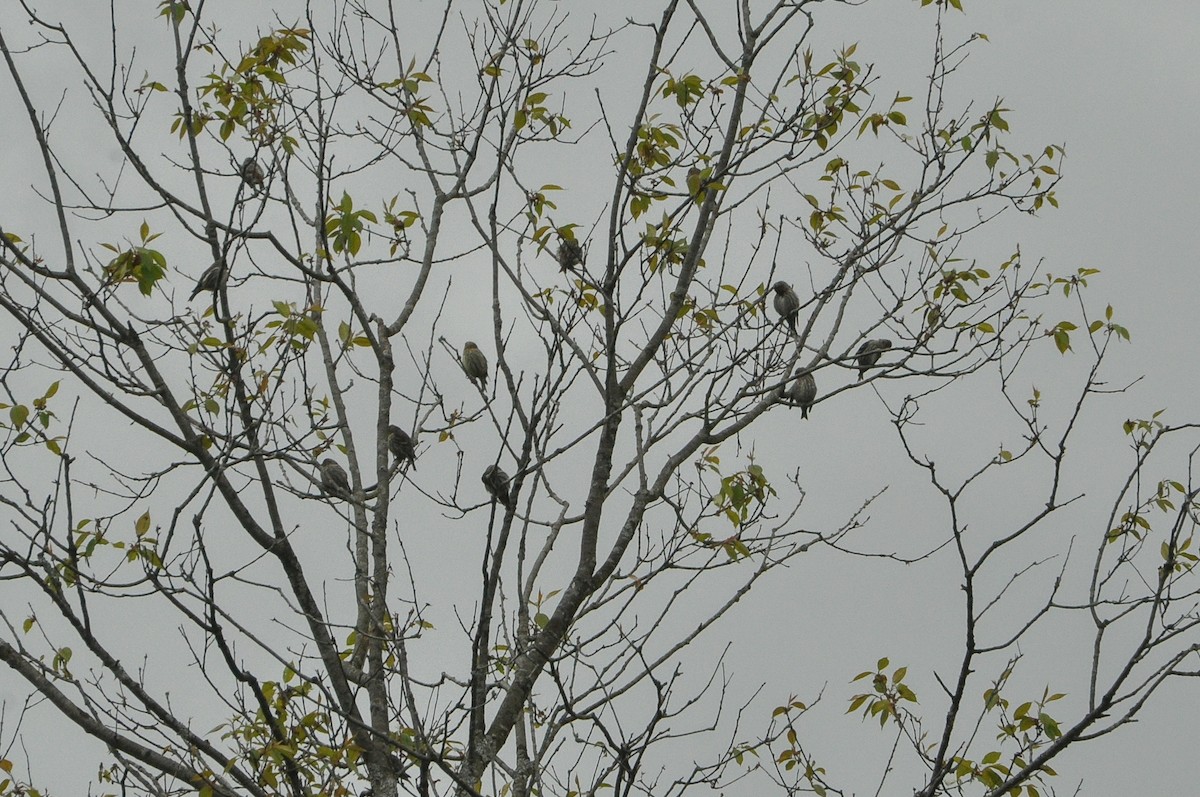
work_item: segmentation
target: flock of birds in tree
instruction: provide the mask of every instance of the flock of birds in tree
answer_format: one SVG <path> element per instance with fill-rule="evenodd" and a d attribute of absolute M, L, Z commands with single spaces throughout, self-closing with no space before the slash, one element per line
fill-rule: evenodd
<path fill-rule="evenodd" d="M 325 458 L 319 464 L 321 490 L 327 495 L 345 500 L 353 500 L 353 493 L 348 475 L 343 467 L 333 458 Z M 489 368 L 487 359 L 474 341 L 467 341 L 464 346 L 460 362 L 465 374 L 481 391 L 486 390 Z M 482 474 L 481 481 L 490 496 L 507 509 L 515 509 L 509 485 L 510 476 L 497 465 L 488 465 Z M 394 424 L 387 427 L 387 444 L 398 465 L 406 465 L 415 469 L 416 452 L 414 442 L 410 434 Z"/>
<path fill-rule="evenodd" d="M 772 285 L 774 309 L 793 336 L 797 336 L 800 299 L 790 284 L 781 280 Z M 325 494 L 351 501 L 353 493 L 347 473 L 339 463 L 330 457 L 319 462 L 320 486 Z M 817 385 L 811 370 L 801 370 L 790 389 L 784 391 L 783 398 L 801 409 L 802 418 L 807 419 L 817 396 Z M 489 369 L 487 358 L 473 340 L 464 344 L 460 362 L 465 374 L 482 392 L 486 392 Z M 488 465 L 480 478 L 489 495 L 507 509 L 513 509 L 513 499 L 509 486 L 510 478 L 498 465 Z M 399 465 L 415 468 L 416 453 L 414 441 L 408 433 L 394 425 L 388 425 L 387 446 Z M 865 340 L 855 353 L 859 381 L 863 379 L 868 369 L 876 365 L 882 354 L 892 347 L 892 341 L 880 338 Z M 214 293 L 224 285 L 227 274 L 225 259 L 221 257 L 202 273 L 189 297 L 189 303 L 204 291 Z M 555 255 L 562 272 L 571 271 L 584 263 L 584 248 L 575 238 L 563 235 Z M 242 162 L 238 172 L 245 185 L 255 192 L 260 191 L 268 175 L 252 155 Z"/>
<path fill-rule="evenodd" d="M 787 325 L 793 337 L 798 335 L 798 317 L 800 306 L 800 299 L 790 284 L 781 280 L 772 285 L 774 310 Z M 793 385 L 784 395 L 790 402 L 800 407 L 802 411 L 802 418 L 807 419 L 809 411 L 815 401 L 817 394 L 817 386 L 811 370 L 802 370 L 797 376 Z M 893 344 L 890 339 L 866 339 L 855 352 L 855 361 L 858 368 L 858 380 L 863 380 L 867 370 L 876 365 L 882 354 L 890 349 Z"/>

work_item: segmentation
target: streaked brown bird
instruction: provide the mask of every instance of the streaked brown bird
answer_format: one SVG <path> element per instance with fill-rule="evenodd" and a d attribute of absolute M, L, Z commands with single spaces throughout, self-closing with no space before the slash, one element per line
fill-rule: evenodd
<path fill-rule="evenodd" d="M 217 290 L 224 281 L 225 272 L 223 260 L 218 260 L 205 270 L 197 280 L 194 288 L 188 299 L 189 303 L 200 293 L 206 291 L 211 292 Z"/>
<path fill-rule="evenodd" d="M 806 371 L 798 375 L 788 396 L 792 403 L 800 407 L 802 411 L 802 418 L 806 420 L 809 416 L 809 410 L 813 405 L 817 396 L 817 386 L 812 371 Z"/>
<path fill-rule="evenodd" d="M 800 301 L 797 295 L 788 282 L 778 281 L 771 287 L 775 294 L 773 298 L 773 305 L 775 310 L 788 325 L 793 334 L 797 334 L 797 324 Z"/>
<path fill-rule="evenodd" d="M 871 339 L 864 342 L 856 352 L 856 362 L 858 366 L 858 378 L 861 382 L 864 377 L 866 371 L 877 363 L 882 353 L 890 349 L 893 344 L 889 339 Z"/>
<path fill-rule="evenodd" d="M 508 475 L 496 465 L 489 465 L 482 474 L 481 481 L 490 495 L 506 508 L 512 508 L 512 497 L 510 492 Z"/>
<path fill-rule="evenodd" d="M 319 468 L 321 475 L 321 486 L 323 491 L 330 496 L 348 500 L 351 495 L 350 483 L 346 472 L 339 463 L 329 457 L 320 462 Z"/>
<path fill-rule="evenodd" d="M 240 174 L 243 181 L 248 185 L 256 189 L 261 187 L 265 181 L 266 176 L 261 166 L 253 156 L 248 156 L 242 163 L 240 169 Z"/>
<path fill-rule="evenodd" d="M 405 431 L 394 425 L 388 425 L 388 448 L 400 463 L 407 462 L 415 469 L 415 446 L 412 437 Z"/>
<path fill-rule="evenodd" d="M 572 238 L 563 238 L 560 243 L 556 254 L 556 258 L 561 270 L 565 272 L 572 270 L 578 265 L 583 264 L 583 249 L 580 243 L 576 240 Z"/>
<path fill-rule="evenodd" d="M 481 385 L 482 389 L 486 390 L 489 369 L 487 358 L 473 341 L 466 341 L 462 352 L 461 363 L 464 371 L 470 380 Z"/>

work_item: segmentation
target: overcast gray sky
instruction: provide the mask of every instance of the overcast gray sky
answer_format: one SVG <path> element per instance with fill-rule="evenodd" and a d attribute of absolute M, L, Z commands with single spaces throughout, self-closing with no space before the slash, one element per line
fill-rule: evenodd
<path fill-rule="evenodd" d="M 1092 307 L 1113 303 L 1117 319 L 1132 331 L 1133 344 L 1118 347 L 1106 373 L 1114 384 L 1138 381 L 1126 394 L 1101 401 L 1087 413 L 1088 433 L 1075 443 L 1088 453 L 1069 475 L 1069 486 L 1097 498 L 1056 530 L 1047 550 L 1057 552 L 1071 535 L 1094 535 L 1128 453 L 1119 421 L 1167 407 L 1170 422 L 1198 420 L 1195 311 L 1200 282 L 1196 187 L 1199 169 L 1194 136 L 1200 122 L 1200 75 L 1193 52 L 1200 29 L 1200 3 L 1165 0 L 1140 4 L 1102 0 L 964 0 L 968 14 L 952 19 L 952 31 L 983 31 L 991 41 L 975 48 L 956 86 L 987 104 L 993 96 L 1005 97 L 1016 139 L 1033 151 L 1050 142 L 1066 145 L 1065 178 L 1058 191 L 1061 207 L 1032 218 L 1009 214 L 981 237 L 980 264 L 993 267 L 1018 243 L 1028 263 L 1044 260 L 1047 270 L 1063 275 L 1085 266 L 1101 270 L 1087 296 Z M 717 649 L 725 634 L 737 643 L 730 660 L 748 694 L 760 680 L 771 684 L 772 694 L 812 697 L 823 688 L 830 772 L 853 768 L 865 734 L 856 719 L 842 719 L 850 676 L 884 654 L 910 666 L 910 684 L 931 701 L 925 706 L 932 723 L 938 688 L 929 667 L 953 666 L 961 627 L 958 582 L 941 576 L 954 562 L 936 557 L 913 566 L 821 553 L 802 560 L 774 590 L 753 596 L 739 610 L 762 622 L 730 623 L 707 641 Z M 890 483 L 895 486 L 872 512 L 866 540 L 879 548 L 914 556 L 946 536 L 928 496 L 902 489 L 921 482 L 916 474 L 896 475 L 903 468 L 885 412 L 872 391 L 860 390 L 819 406 L 799 437 L 796 414 L 767 418 L 753 441 L 767 465 L 791 466 L 799 452 L 815 512 L 835 512 L 840 502 Z M 1069 795 L 1078 781 L 1086 795 L 1194 793 L 1195 685 L 1178 682 L 1157 695 L 1139 724 L 1073 752 L 1057 763 L 1060 793 Z M 916 86 L 929 67 L 929 42 L 911 25 L 915 0 L 880 0 L 861 9 L 819 8 L 816 15 L 854 21 L 828 24 L 820 41 L 860 42 L 860 57 L 878 62 L 885 87 L 904 80 Z M 38 228 L 46 208 L 31 199 L 30 187 L 44 182 L 27 146 L 1 146 L 0 222 L 8 229 Z M 1059 671 L 1079 675 L 1089 651 L 1054 645 L 1055 638 L 1086 644 L 1078 629 L 1056 624 L 1035 633 L 1023 677 L 1057 686 Z M 991 449 L 991 420 L 960 404 L 931 434 L 936 445 L 976 456 Z M 1008 484 L 1005 492 L 974 498 L 978 522 L 1003 518 L 1023 498 L 1021 484 Z M 64 0 L 44 4 L 44 12 L 103 31 L 93 2 Z M 59 121 L 59 133 L 99 160 L 120 157 L 114 147 L 94 144 L 94 133 Z M 1034 364 L 1038 387 L 1053 392 L 1056 370 L 1078 375 L 1076 364 L 1050 353 Z M 571 13 L 596 13 L 614 20 L 643 11 L 640 3 L 572 2 Z M 138 56 L 154 62 L 153 47 L 166 43 L 148 2 Z M 27 140 L 28 125 L 18 112 L 0 115 L 0 141 Z M 43 98 L 71 81 L 70 71 L 41 73 Z M 222 25 L 233 29 L 237 13 L 262 15 L 233 3 Z M 469 315 L 450 325 L 459 338 L 472 336 Z M 881 386 L 883 400 L 898 401 L 908 388 Z M 15 108 L 8 78 L 0 81 L 5 108 Z M 885 732 L 869 752 L 885 754 L 891 737 Z M 5 674 L 3 694 L 10 698 L 22 691 Z M 991 407 L 992 396 L 979 394 L 979 407 Z M 425 0 L 418 12 L 441 6 Z M 621 74 L 619 51 L 611 73 Z M 881 439 L 890 453 L 877 453 Z"/>

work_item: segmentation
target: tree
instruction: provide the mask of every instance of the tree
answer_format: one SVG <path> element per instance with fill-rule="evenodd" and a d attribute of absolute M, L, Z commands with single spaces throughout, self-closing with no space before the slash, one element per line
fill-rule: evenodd
<path fill-rule="evenodd" d="M 1193 430 L 1151 418 L 1126 424 L 1136 458 L 1103 519 L 1058 548 L 1036 538 L 1080 501 L 1063 483 L 1068 453 L 1112 342 L 1130 337 L 1109 308 L 1097 319 L 1079 297 L 1093 270 L 1058 277 L 1014 254 L 993 267 L 973 253 L 997 216 L 1052 208 L 1063 148 L 1012 149 L 1006 106 L 950 99 L 975 33 L 960 41 L 946 30 L 961 3 L 924 0 L 912 8 L 931 32 L 929 77 L 907 91 L 887 85 L 852 44 L 832 46 L 822 27 L 850 10 L 835 2 L 780 0 L 712 10 L 674 0 L 611 26 L 535 0 L 447 4 L 437 18 L 366 0 L 287 10 L 251 37 L 210 3 L 164 0 L 159 25 L 130 48 L 139 19 L 114 16 L 102 69 L 92 39 L 23 5 L 25 19 L 0 26 L 8 78 L 29 125 L 17 148 L 45 168 L 34 194 L 49 212 L 28 230 L 4 226 L 0 300 L 14 344 L 5 370 L 3 663 L 60 718 L 63 734 L 101 743 L 100 788 L 138 794 L 596 794 L 679 794 L 706 788 L 849 794 L 868 787 L 921 794 L 1041 794 L 1066 751 L 1126 724 L 1185 667 L 1197 644 L 1193 485 L 1170 446 Z M 896 734 L 880 761 L 832 764 L 812 712 L 823 691 L 802 676 L 732 702 L 759 674 L 724 670 L 714 631 L 745 617 L 745 596 L 812 570 L 819 551 L 852 569 L 873 561 L 934 566 L 959 592 L 953 657 L 846 670 L 848 708 Z M 890 416 L 899 446 L 941 502 L 937 544 L 910 556 L 865 534 L 886 500 L 862 478 L 834 517 L 809 510 L 811 476 L 755 452 L 782 426 L 801 439 L 790 387 L 807 371 L 820 391 L 804 433 L 870 392 L 869 413 Z M 982 379 L 1000 385 L 1010 445 L 946 464 L 922 430 Z M 1083 620 L 1091 670 L 1032 692 L 1021 668 L 1046 624 Z M 1052 418 L 1024 374 L 1045 356 L 1087 364 L 1077 385 L 1055 383 Z M 1032 510 L 973 522 L 975 491 L 1016 479 Z M 61 143 L 63 119 L 120 147 L 122 163 L 107 167 Z M 59 101 L 35 79 L 45 63 L 68 61 L 91 106 Z M 796 334 L 771 311 L 769 286 L 784 279 L 801 299 Z M 828 448 L 812 466 L 861 473 L 861 452 Z M 391 454 L 390 425 L 413 437 L 420 474 Z M 464 370 L 466 341 L 477 341 L 491 379 Z M 873 363 L 858 361 L 864 342 L 887 340 Z M 911 687 L 917 669 L 941 694 Z"/>

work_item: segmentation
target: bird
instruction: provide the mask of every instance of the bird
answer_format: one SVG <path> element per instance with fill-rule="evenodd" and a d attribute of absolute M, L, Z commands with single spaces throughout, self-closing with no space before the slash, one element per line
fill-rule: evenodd
<path fill-rule="evenodd" d="M 563 238 L 561 241 L 557 251 L 556 258 L 561 270 L 564 272 L 574 269 L 575 266 L 583 263 L 583 251 L 582 247 L 578 241 L 572 238 Z"/>
<path fill-rule="evenodd" d="M 190 303 L 198 294 L 204 291 L 214 291 L 219 288 L 224 279 L 224 264 L 223 260 L 216 260 L 209 268 L 205 270 L 197 280 L 194 288 L 188 299 Z"/>
<path fill-rule="evenodd" d="M 809 410 L 814 404 L 817 394 L 817 386 L 812 371 L 804 371 L 798 375 L 788 396 L 794 404 L 801 407 L 803 419 L 807 419 L 809 415 Z"/>
<path fill-rule="evenodd" d="M 405 431 L 394 425 L 388 425 L 388 432 L 387 443 L 390 451 L 400 463 L 407 462 L 415 469 L 415 446 L 412 437 Z"/>
<path fill-rule="evenodd" d="M 489 494 L 507 508 L 512 508 L 512 498 L 510 492 L 508 475 L 496 465 L 489 465 L 482 474 L 481 480 Z"/>
<path fill-rule="evenodd" d="M 461 363 L 465 373 L 471 381 L 479 383 L 486 391 L 488 375 L 488 362 L 486 357 L 473 341 L 466 341 L 462 352 Z"/>
<path fill-rule="evenodd" d="M 253 156 L 248 156 L 242 163 L 240 169 L 240 176 L 244 182 L 253 188 L 259 188 L 265 180 L 266 176 L 261 166 Z"/>
<path fill-rule="evenodd" d="M 778 281 L 771 287 L 775 293 L 773 300 L 773 307 L 783 320 L 786 320 L 792 333 L 797 334 L 797 323 L 800 301 L 797 295 L 788 282 Z"/>
<path fill-rule="evenodd" d="M 346 499 L 350 497 L 351 491 L 348 477 L 344 469 L 334 460 L 329 457 L 320 462 L 319 468 L 321 475 L 321 489 L 329 495 Z"/>
<path fill-rule="evenodd" d="M 892 341 L 888 339 L 869 339 L 860 346 L 856 353 L 856 362 L 859 370 L 858 377 L 860 381 L 864 378 L 865 372 L 877 363 L 882 353 L 893 347 Z"/>

